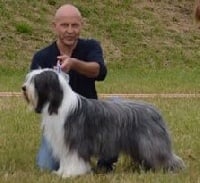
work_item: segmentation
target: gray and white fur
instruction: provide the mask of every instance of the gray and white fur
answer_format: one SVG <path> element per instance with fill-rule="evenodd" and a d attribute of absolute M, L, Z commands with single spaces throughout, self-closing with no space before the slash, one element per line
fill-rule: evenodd
<path fill-rule="evenodd" d="M 75 176 L 85 174 L 91 171 L 90 161 L 92 156 L 108 159 L 117 156 L 121 153 L 131 156 L 132 160 L 145 170 L 157 170 L 176 171 L 185 167 L 183 160 L 173 152 L 169 133 L 162 116 L 158 110 L 153 106 L 145 102 L 119 99 L 113 100 L 104 100 L 88 99 L 79 95 L 72 90 L 64 74 L 58 73 L 51 69 L 41 69 L 32 71 L 27 74 L 25 82 L 23 86 L 24 95 L 28 103 L 34 108 L 36 112 L 42 114 L 42 125 L 44 135 L 52 147 L 54 156 L 60 161 L 60 167 L 57 174 L 63 177 Z"/>

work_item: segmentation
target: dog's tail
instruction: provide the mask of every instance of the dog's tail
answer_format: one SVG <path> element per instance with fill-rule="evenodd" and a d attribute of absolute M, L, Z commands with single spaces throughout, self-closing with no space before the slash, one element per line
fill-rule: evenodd
<path fill-rule="evenodd" d="M 178 156 L 177 155 L 173 153 L 171 157 L 168 161 L 166 168 L 166 170 L 174 172 L 177 172 L 186 168 L 184 161 Z"/>

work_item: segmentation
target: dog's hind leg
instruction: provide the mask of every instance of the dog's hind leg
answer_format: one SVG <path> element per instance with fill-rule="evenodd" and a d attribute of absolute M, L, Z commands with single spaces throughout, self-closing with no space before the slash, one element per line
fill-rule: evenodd
<path fill-rule="evenodd" d="M 170 143 L 167 143 L 168 141 L 158 139 L 154 138 L 155 139 L 151 141 L 148 139 L 144 139 L 144 137 L 142 141 L 141 139 L 138 147 L 138 151 L 135 150 L 132 155 L 133 159 L 137 161 L 144 170 L 152 170 L 152 171 L 161 169 L 160 170 L 176 172 L 176 171 L 184 168 L 185 167 L 184 163 L 181 158 L 180 158 L 173 153 L 170 146 Z"/>
<path fill-rule="evenodd" d="M 169 171 L 176 172 L 180 170 L 185 168 L 186 167 L 185 164 L 182 159 L 173 153 L 172 154 L 172 155 L 168 160 L 165 167 L 163 168 L 167 171 Z"/>
<path fill-rule="evenodd" d="M 151 171 L 157 170 L 164 167 L 166 164 L 166 163 L 170 156 L 170 147 L 166 141 L 160 140 L 160 139 L 156 137 L 152 138 L 153 137 L 146 138 L 146 136 L 144 135 L 140 135 L 137 142 L 133 143 L 134 144 L 135 144 L 134 148 L 131 148 L 130 150 L 131 154 L 130 154 L 134 161 L 138 163 L 140 167 L 141 168 L 146 171 L 149 170 L 153 170 Z"/>

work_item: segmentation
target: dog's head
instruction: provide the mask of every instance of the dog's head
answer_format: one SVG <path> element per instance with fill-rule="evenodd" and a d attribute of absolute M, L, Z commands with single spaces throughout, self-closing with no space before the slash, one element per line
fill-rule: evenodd
<path fill-rule="evenodd" d="M 58 113 L 58 109 L 61 104 L 63 97 L 63 89 L 59 81 L 59 74 L 52 69 L 40 69 L 38 70 L 34 70 L 27 74 L 26 79 L 22 87 L 23 94 L 26 100 L 34 109 L 37 113 L 41 113 L 43 109 L 47 104 L 48 107 L 48 111 L 49 115 Z"/>

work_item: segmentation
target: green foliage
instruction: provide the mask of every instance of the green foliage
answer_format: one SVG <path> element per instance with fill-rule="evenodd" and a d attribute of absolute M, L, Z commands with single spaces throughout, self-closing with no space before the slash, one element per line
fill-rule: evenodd
<path fill-rule="evenodd" d="M 22 33 L 31 34 L 33 31 L 32 27 L 28 24 L 24 22 L 19 22 L 21 23 L 16 24 L 16 29 L 18 33 Z"/>

